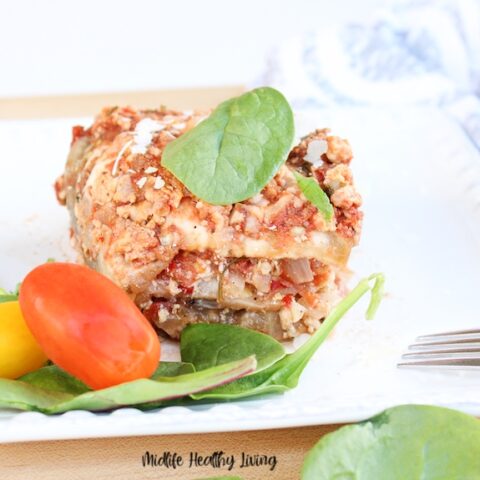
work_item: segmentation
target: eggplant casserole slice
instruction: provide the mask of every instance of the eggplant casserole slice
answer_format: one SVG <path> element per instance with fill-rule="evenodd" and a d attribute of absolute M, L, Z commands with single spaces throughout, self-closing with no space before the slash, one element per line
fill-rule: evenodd
<path fill-rule="evenodd" d="M 328 134 L 328 130 L 317 130 L 305 137 L 291 151 L 286 162 L 260 193 L 245 201 L 225 206 L 207 204 L 191 194 L 160 162 L 164 146 L 203 120 L 207 114 L 200 112 L 179 112 L 165 109 L 141 111 L 117 107 L 104 109 L 90 128 L 74 127 L 72 143 L 64 174 L 55 183 L 57 198 L 70 210 L 73 239 L 82 261 L 110 278 L 128 292 L 149 320 L 159 329 L 175 339 L 187 324 L 199 322 L 216 322 L 240 325 L 266 333 L 278 339 L 287 339 L 305 332 L 313 332 L 344 293 L 344 281 L 347 273 L 346 264 L 352 247 L 358 242 L 361 226 L 361 197 L 355 190 L 349 165 L 352 155 L 348 141 Z M 334 209 L 333 218 L 328 221 L 303 195 L 294 176 L 294 171 L 316 178 L 329 197 Z"/>

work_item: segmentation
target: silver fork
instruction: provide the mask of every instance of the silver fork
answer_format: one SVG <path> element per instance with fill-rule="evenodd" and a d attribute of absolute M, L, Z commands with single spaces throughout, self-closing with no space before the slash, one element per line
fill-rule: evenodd
<path fill-rule="evenodd" d="M 480 369 L 480 330 L 473 329 L 420 336 L 416 338 L 415 343 L 408 347 L 410 352 L 402 355 L 402 360 L 397 366 L 401 368 L 416 367 L 427 367 L 465 369 Z"/>

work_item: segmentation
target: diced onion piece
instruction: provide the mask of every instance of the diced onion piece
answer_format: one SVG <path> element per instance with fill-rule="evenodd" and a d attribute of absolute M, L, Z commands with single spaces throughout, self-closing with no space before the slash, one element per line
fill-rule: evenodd
<path fill-rule="evenodd" d="M 291 281 L 298 284 L 312 281 L 314 277 L 311 269 L 309 259 L 287 259 L 283 260 L 282 265 L 283 272 L 286 274 Z"/>
<path fill-rule="evenodd" d="M 229 293 L 235 293 L 239 294 L 243 293 L 243 291 L 245 287 L 245 281 L 244 277 L 237 273 L 229 271 L 227 276 L 226 278 L 226 282 L 228 282 L 229 286 Z"/>
<path fill-rule="evenodd" d="M 196 282 L 194 291 L 192 295 L 193 298 L 204 298 L 214 300 L 212 299 L 217 299 L 218 289 L 218 280 L 215 278 L 211 278 L 213 279 L 200 280 Z"/>
<path fill-rule="evenodd" d="M 307 310 L 306 308 L 294 300 L 293 300 L 289 306 L 282 309 L 279 313 L 280 318 L 282 326 L 287 331 L 291 329 L 293 325 L 301 319 Z"/>
<path fill-rule="evenodd" d="M 267 274 L 263 274 L 256 272 L 252 275 L 252 283 L 259 292 L 267 293 L 270 291 L 270 287 L 272 278 L 271 275 Z"/>

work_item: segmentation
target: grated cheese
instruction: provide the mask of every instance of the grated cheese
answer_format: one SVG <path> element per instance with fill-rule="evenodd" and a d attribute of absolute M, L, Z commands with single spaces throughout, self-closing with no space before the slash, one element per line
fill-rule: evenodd
<path fill-rule="evenodd" d="M 139 188 L 143 188 L 146 182 L 147 182 L 147 178 L 145 177 L 143 177 L 139 179 L 136 183 Z"/>
<path fill-rule="evenodd" d="M 165 183 L 162 177 L 158 176 L 155 179 L 154 187 L 153 188 L 157 190 L 162 189 L 165 184 Z"/>
<path fill-rule="evenodd" d="M 149 145 L 151 144 L 153 138 L 153 134 L 157 132 L 161 131 L 165 128 L 165 124 L 159 122 L 148 118 L 144 118 L 137 124 L 133 133 L 134 139 L 133 141 L 134 143 L 130 151 L 134 154 L 145 154 Z"/>
<path fill-rule="evenodd" d="M 112 167 L 112 176 L 115 176 L 117 173 L 119 163 L 124 154 L 128 147 L 132 144 L 132 140 L 130 140 L 124 144 L 118 154 L 116 158 Z"/>
<path fill-rule="evenodd" d="M 324 140 L 312 140 L 308 145 L 307 149 L 307 153 L 304 157 L 304 160 L 310 163 L 315 167 L 318 167 L 322 163 L 321 156 L 327 152 L 328 148 L 328 143 Z"/>

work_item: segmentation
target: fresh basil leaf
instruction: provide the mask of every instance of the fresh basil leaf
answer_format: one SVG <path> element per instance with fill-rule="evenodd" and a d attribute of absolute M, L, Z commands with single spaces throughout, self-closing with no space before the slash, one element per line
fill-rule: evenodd
<path fill-rule="evenodd" d="M 285 351 L 282 345 L 270 336 L 238 326 L 221 324 L 193 324 L 188 326 L 182 331 L 180 344 L 182 361 L 192 363 L 196 370 L 201 370 L 250 356 L 255 355 L 257 362 L 257 371 L 263 370 L 285 356 Z"/>
<path fill-rule="evenodd" d="M 310 177 L 306 177 L 294 171 L 294 175 L 300 189 L 306 198 L 323 214 L 324 218 L 328 221 L 333 217 L 334 210 L 329 198 L 314 178 Z"/>
<path fill-rule="evenodd" d="M 78 394 L 80 387 L 78 382 L 63 383 L 49 367 L 41 369 L 35 377 L 30 377 L 30 383 L 23 381 L 4 379 L 0 379 L 0 407 L 39 411 L 50 414 L 76 410 L 105 411 L 127 406 L 147 407 L 152 403 L 159 405 L 161 401 L 167 401 L 230 382 L 255 370 L 256 362 L 254 357 L 249 357 L 244 359 L 198 372 L 184 374 L 172 377 L 158 377 L 154 380 L 150 379 L 142 379 L 95 391 L 88 391 Z M 41 375 L 46 375 L 47 379 L 43 379 Z"/>
<path fill-rule="evenodd" d="M 384 281 L 383 274 L 374 274 L 364 279 L 333 309 L 320 326 L 316 333 L 304 344 L 292 354 L 287 355 L 266 369 L 244 377 L 232 383 L 207 391 L 192 395 L 193 399 L 226 400 L 231 400 L 256 395 L 263 395 L 282 392 L 296 387 L 301 374 L 311 358 L 321 345 L 338 322 L 353 305 L 366 293 L 370 291 L 378 291 L 378 283 Z M 367 311 L 373 312 L 372 305 L 376 300 L 373 296 Z M 369 285 L 373 281 L 373 286 Z"/>
<path fill-rule="evenodd" d="M 292 110 L 283 95 L 275 89 L 268 87 L 258 88 L 220 104 L 209 117 L 195 127 L 167 145 L 162 155 L 162 165 L 174 175 L 194 194 L 201 199 L 211 204 L 222 205 L 232 204 L 250 198 L 261 190 L 275 174 L 286 158 L 294 137 L 294 124 Z"/>
<path fill-rule="evenodd" d="M 343 427 L 338 430 L 323 437 L 307 455 L 302 471 L 301 480 L 353 479 L 360 480 L 382 479 L 387 480 L 413 480 L 472 479 L 479 478 L 480 466 L 480 422 L 471 416 L 449 409 L 430 406 L 407 405 L 392 408 L 362 423 Z"/>

